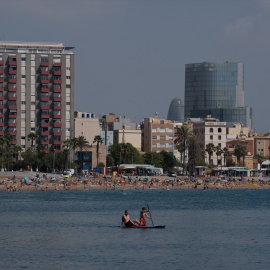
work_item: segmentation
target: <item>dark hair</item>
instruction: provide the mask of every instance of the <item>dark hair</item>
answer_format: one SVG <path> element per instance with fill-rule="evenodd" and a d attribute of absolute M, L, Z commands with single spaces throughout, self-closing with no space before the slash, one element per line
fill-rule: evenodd
<path fill-rule="evenodd" d="M 128 210 L 125 210 L 125 212 L 128 212 Z"/>
<path fill-rule="evenodd" d="M 143 206 L 142 210 L 146 210 L 145 206 L 144 208 Z"/>

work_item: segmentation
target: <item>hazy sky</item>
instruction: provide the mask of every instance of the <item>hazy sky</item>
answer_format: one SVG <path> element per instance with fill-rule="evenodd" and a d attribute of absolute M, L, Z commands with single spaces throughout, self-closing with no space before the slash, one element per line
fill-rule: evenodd
<path fill-rule="evenodd" d="M 166 118 L 170 102 L 175 96 L 184 99 L 184 72 L 186 63 L 210 61 L 217 62 L 229 61 L 234 62 L 243 62 L 245 66 L 245 105 L 253 108 L 253 126 L 260 132 L 270 131 L 270 90 L 270 0 L 124 0 L 109 0 L 105 1 L 75 0 L 2 0 L 0 22 L 1 26 L 0 39 L 8 41 L 31 41 L 62 42 L 67 46 L 75 46 L 75 110 L 93 113 L 99 116 L 103 113 L 113 113 L 130 118 L 138 123 L 145 117 L 152 117 L 157 111 L 160 118 Z"/>

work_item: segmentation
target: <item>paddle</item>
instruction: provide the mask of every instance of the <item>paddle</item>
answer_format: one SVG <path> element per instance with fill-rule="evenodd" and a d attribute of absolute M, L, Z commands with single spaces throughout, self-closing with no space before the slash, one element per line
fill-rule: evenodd
<path fill-rule="evenodd" d="M 153 228 L 154 226 L 153 219 L 152 218 L 150 210 L 148 204 L 147 205 L 147 206 L 150 216 L 152 222 Z"/>

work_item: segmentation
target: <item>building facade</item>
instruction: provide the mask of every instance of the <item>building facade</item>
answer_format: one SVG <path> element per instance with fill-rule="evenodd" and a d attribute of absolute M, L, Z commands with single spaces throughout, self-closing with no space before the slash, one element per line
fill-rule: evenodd
<path fill-rule="evenodd" d="M 66 47 L 62 44 L 54 43 L 32 43 L 10 42 L 0 42 L 0 135 L 4 135 L 4 133 L 10 133 L 13 137 L 12 145 L 19 145 L 24 149 L 30 146 L 31 142 L 26 138 L 30 133 L 34 133 L 39 136 L 35 143 L 44 145 L 46 151 L 61 151 L 63 141 L 69 138 L 73 137 L 72 131 L 74 131 L 74 54 L 71 47 Z"/>
<path fill-rule="evenodd" d="M 173 154 L 174 152 L 174 125 L 170 120 L 151 118 L 144 118 L 144 121 L 142 125 L 142 151 L 145 152 L 160 152 L 163 150 L 169 152 Z"/>
<path fill-rule="evenodd" d="M 222 149 L 226 147 L 226 123 L 217 121 L 218 120 L 209 116 L 208 117 L 204 119 L 204 121 L 193 122 L 193 131 L 199 142 L 202 146 L 202 149 L 206 149 L 206 147 L 209 143 L 213 143 L 215 145 L 213 146 L 218 146 Z M 216 155 L 216 152 L 213 152 L 213 154 L 211 157 L 210 163 L 214 165 L 221 165 L 222 162 L 221 157 Z M 207 163 L 209 163 L 209 156 L 206 152 L 205 161 Z"/>
<path fill-rule="evenodd" d="M 252 109 L 244 106 L 244 67 L 243 63 L 231 63 L 227 62 L 223 63 L 214 63 L 206 62 L 202 63 L 185 64 L 185 118 L 205 118 L 208 114 L 222 122 L 226 122 L 228 127 L 232 127 L 234 123 L 241 123 L 245 126 L 251 128 Z"/>

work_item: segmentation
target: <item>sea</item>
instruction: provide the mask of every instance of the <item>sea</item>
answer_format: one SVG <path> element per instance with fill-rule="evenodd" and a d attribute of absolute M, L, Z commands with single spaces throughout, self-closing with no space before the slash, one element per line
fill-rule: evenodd
<path fill-rule="evenodd" d="M 85 269 L 226 269 L 270 269 L 270 190 L 160 190 L 156 189 L 138 190 L 126 190 L 49 191 L 0 192 L 0 269 L 36 269 L 40 270 Z M 142 207 L 149 207 L 152 220 L 147 219 L 147 225 L 166 225 L 165 229 L 120 229 L 121 218 L 125 210 L 129 210 L 131 219 L 139 219 L 139 212 Z"/>

